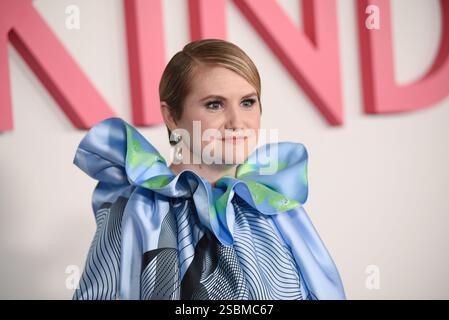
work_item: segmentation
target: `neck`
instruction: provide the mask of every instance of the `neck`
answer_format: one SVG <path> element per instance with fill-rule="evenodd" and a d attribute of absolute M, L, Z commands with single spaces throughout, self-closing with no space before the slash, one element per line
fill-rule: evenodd
<path fill-rule="evenodd" d="M 236 172 L 237 164 L 210 164 L 182 163 L 176 164 L 172 163 L 169 167 L 176 175 L 184 170 L 189 170 L 193 171 L 210 182 L 212 186 L 215 186 L 216 182 L 222 177 L 226 175 L 234 177 Z"/>

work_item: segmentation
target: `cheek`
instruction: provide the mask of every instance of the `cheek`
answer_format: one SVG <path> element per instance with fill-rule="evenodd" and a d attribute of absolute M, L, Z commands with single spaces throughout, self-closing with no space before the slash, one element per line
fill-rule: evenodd
<path fill-rule="evenodd" d="M 249 138 L 247 148 L 248 146 L 248 153 L 250 153 L 256 149 L 259 141 L 260 129 L 260 114 L 259 112 L 252 117 L 253 118 L 248 119 L 247 125 Z"/>
<path fill-rule="evenodd" d="M 201 127 L 201 132 L 202 132 L 207 129 L 213 128 L 217 129 L 220 128 L 222 121 L 222 117 L 218 114 L 211 113 L 204 109 L 199 108 L 192 112 L 190 113 L 188 117 L 186 117 L 186 120 L 190 122 L 189 126 L 193 129 L 193 121 L 196 121 L 200 123 Z"/>
<path fill-rule="evenodd" d="M 254 131 L 256 135 L 258 135 L 260 127 L 260 114 L 254 114 L 254 116 L 248 119 L 247 124 L 247 128 Z"/>
<path fill-rule="evenodd" d="M 221 124 L 220 117 L 204 117 L 201 121 L 201 128 L 202 132 L 203 132 L 208 129 L 211 130 L 213 129 L 218 130 L 221 126 Z"/>
<path fill-rule="evenodd" d="M 204 114 L 199 118 L 197 119 L 201 121 L 201 133 L 204 138 L 208 140 L 206 141 L 211 141 L 215 139 L 215 137 L 220 138 L 221 138 L 220 129 L 224 124 L 223 122 L 223 118 L 221 115 L 208 113 L 209 114 Z M 206 133 L 207 130 L 207 135 Z"/>
<path fill-rule="evenodd" d="M 256 118 L 254 118 L 250 120 L 248 127 L 251 129 L 256 130 L 256 131 L 260 129 L 260 117 Z"/>
<path fill-rule="evenodd" d="M 217 132 L 217 129 L 221 127 L 221 122 L 220 118 L 216 116 L 214 117 L 208 114 L 200 113 L 194 114 L 189 114 L 189 117 L 184 117 L 180 125 L 188 131 L 190 135 L 190 149 L 193 150 L 194 144 L 202 150 L 205 146 L 214 141 L 214 131 Z M 209 131 L 207 135 L 204 133 L 207 129 Z"/>

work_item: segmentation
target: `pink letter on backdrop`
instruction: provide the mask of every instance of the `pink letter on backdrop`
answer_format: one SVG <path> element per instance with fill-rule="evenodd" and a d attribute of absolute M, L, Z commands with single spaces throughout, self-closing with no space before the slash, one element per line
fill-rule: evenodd
<path fill-rule="evenodd" d="M 124 0 L 124 4 L 127 33 L 130 92 L 132 98 L 133 122 L 137 125 L 146 125 L 159 124 L 163 122 L 162 116 L 160 112 L 159 87 L 159 82 L 162 75 L 165 64 L 165 55 L 164 34 L 162 16 L 162 6 L 160 0 Z"/>
<path fill-rule="evenodd" d="M 54 98 L 75 127 L 85 129 L 89 128 L 97 122 L 115 114 L 95 89 L 73 59 L 34 8 L 30 0 L 0 0 L 0 131 L 13 130 L 12 110 L 10 92 L 7 46 L 8 35 L 10 41 L 36 75 Z"/>
<path fill-rule="evenodd" d="M 449 94 L 449 1 L 445 0 L 440 1 L 442 16 L 442 36 L 438 55 L 429 71 L 420 80 L 410 84 L 399 86 L 395 83 L 393 53 L 391 18 L 390 2 L 386 0 L 363 0 L 358 2 L 358 23 L 360 43 L 360 49 L 364 96 L 365 112 L 370 113 L 381 113 L 402 112 L 426 108 L 437 102 Z M 379 7 L 380 15 L 380 29 L 366 29 L 365 24 L 366 17 L 365 8 L 369 5 L 375 5 Z"/>
<path fill-rule="evenodd" d="M 274 0 L 234 0 L 236 5 L 246 17 L 256 30 L 285 66 L 289 72 L 317 107 L 330 125 L 341 125 L 343 121 L 340 71 L 339 44 L 336 1 L 332 0 L 323 0 L 317 1 L 303 0 L 304 32 L 298 30 L 286 13 Z"/>
<path fill-rule="evenodd" d="M 225 9 L 225 0 L 216 0 L 212 1 L 208 0 L 189 0 L 189 11 L 190 33 L 191 39 L 192 41 L 202 39 L 210 38 L 223 39 L 227 38 L 226 30 Z"/>

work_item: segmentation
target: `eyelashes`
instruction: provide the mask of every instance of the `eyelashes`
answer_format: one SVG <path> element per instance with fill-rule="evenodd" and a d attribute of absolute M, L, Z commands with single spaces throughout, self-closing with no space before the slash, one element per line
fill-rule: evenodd
<path fill-rule="evenodd" d="M 222 102 L 221 100 L 212 100 L 205 103 L 206 110 L 207 109 L 212 110 L 217 110 L 221 107 L 223 107 Z M 241 102 L 245 102 L 244 103 L 248 102 L 250 103 L 249 105 L 247 104 L 243 107 L 247 108 L 251 108 L 256 102 L 256 99 L 250 98 L 252 99 L 246 99 Z M 217 105 L 219 105 L 218 109 L 217 106 Z"/>
<path fill-rule="evenodd" d="M 254 104 L 256 103 L 256 99 L 250 98 L 252 99 L 247 99 L 243 101 L 246 102 L 250 102 L 250 105 L 247 107 L 250 107 Z"/>

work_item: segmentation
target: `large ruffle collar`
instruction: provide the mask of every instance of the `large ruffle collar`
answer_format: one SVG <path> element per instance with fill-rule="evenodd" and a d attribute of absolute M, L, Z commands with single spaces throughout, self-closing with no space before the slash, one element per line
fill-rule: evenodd
<path fill-rule="evenodd" d="M 200 222 L 214 233 L 219 241 L 225 245 L 231 245 L 233 241 L 234 212 L 231 200 L 236 193 L 251 206 L 264 215 L 280 214 L 306 203 L 308 192 L 307 167 L 308 154 L 303 144 L 292 142 L 269 143 L 255 149 L 247 158 L 245 162 L 238 165 L 235 177 L 223 176 L 214 185 L 191 170 L 185 170 L 176 174 L 169 168 L 166 161 L 156 148 L 131 125 L 121 118 L 113 117 L 99 122 L 88 131 L 77 148 L 73 163 L 90 176 L 99 181 L 103 192 L 113 193 L 131 185 L 144 188 L 168 197 L 193 197 Z M 95 211 L 102 199 L 94 193 L 93 206 Z"/>

